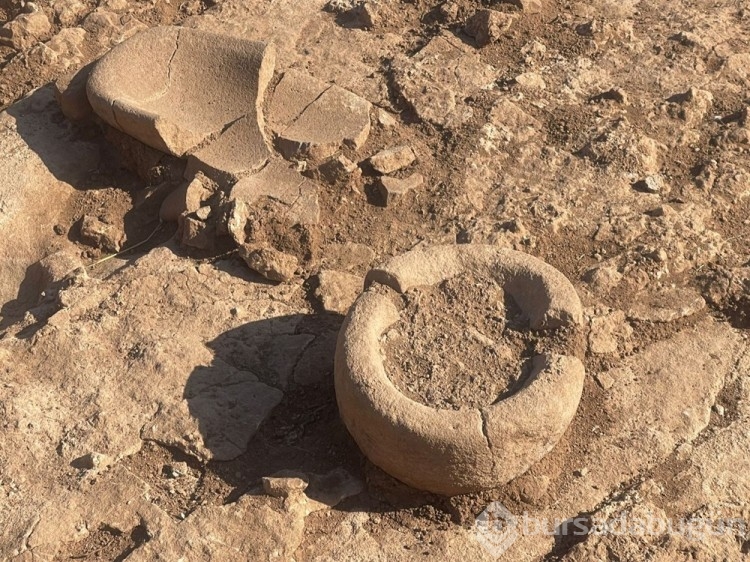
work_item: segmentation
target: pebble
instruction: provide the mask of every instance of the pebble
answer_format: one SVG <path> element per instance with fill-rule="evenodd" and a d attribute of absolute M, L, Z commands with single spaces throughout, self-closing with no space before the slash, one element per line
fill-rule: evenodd
<path fill-rule="evenodd" d="M 242 258 L 250 268 L 269 280 L 279 282 L 285 282 L 291 280 L 295 275 L 299 264 L 298 260 L 295 256 L 281 252 L 272 248 L 261 248 L 246 244 L 240 247 L 239 253 Z"/>
<path fill-rule="evenodd" d="M 411 147 L 404 145 L 384 150 L 377 153 L 370 158 L 369 162 L 376 171 L 382 174 L 389 174 L 404 168 L 410 165 L 416 160 L 416 156 Z"/>
<path fill-rule="evenodd" d="M 475 39 L 479 47 L 485 46 L 500 39 L 503 33 L 509 29 L 514 19 L 513 15 L 489 9 L 480 9 L 468 20 L 464 28 L 464 32 Z"/>
<path fill-rule="evenodd" d="M 294 493 L 300 493 L 305 491 L 308 486 L 308 479 L 304 474 L 294 471 L 282 471 L 273 476 L 266 476 L 262 478 L 262 484 L 265 493 L 273 497 L 281 498 L 285 498 Z"/>
<path fill-rule="evenodd" d="M 125 237 L 124 233 L 117 227 L 100 220 L 96 217 L 89 215 L 85 215 L 81 221 L 80 234 L 82 239 L 85 243 L 94 247 L 102 249 L 109 252 L 119 252 Z"/>

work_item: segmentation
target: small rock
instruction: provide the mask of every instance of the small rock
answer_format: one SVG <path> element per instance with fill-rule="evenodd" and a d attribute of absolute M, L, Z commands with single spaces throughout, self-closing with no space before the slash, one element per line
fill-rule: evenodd
<path fill-rule="evenodd" d="M 378 122 L 382 127 L 387 128 L 391 128 L 397 125 L 398 121 L 394 116 L 385 110 L 380 107 L 377 112 L 377 116 Z"/>
<path fill-rule="evenodd" d="M 524 45 L 521 49 L 521 54 L 525 56 L 541 56 L 545 54 L 547 50 L 546 46 L 542 43 L 538 41 L 534 40 Z"/>
<path fill-rule="evenodd" d="M 325 4 L 324 9 L 326 11 L 336 13 L 343 13 L 348 11 L 352 9 L 356 6 L 358 0 L 330 0 Z"/>
<path fill-rule="evenodd" d="M 608 390 L 614 385 L 615 381 L 613 377 L 607 372 L 602 372 L 604 373 L 599 373 L 595 375 L 597 381 L 603 389 Z"/>
<path fill-rule="evenodd" d="M 585 468 L 578 469 L 573 471 L 573 475 L 580 478 L 581 477 L 585 477 L 588 473 L 589 472 L 588 468 L 583 467 Z"/>
<path fill-rule="evenodd" d="M 196 218 L 185 217 L 182 227 L 182 234 L 181 241 L 182 245 L 193 247 L 199 249 L 208 249 L 212 247 L 214 242 L 214 228 L 210 225 Z"/>
<path fill-rule="evenodd" d="M 79 0 L 57 0 L 51 5 L 56 18 L 63 26 L 71 26 L 77 23 L 78 21 L 87 10 L 87 6 Z"/>
<path fill-rule="evenodd" d="M 389 174 L 408 166 L 416 160 L 416 156 L 410 146 L 399 146 L 390 149 L 384 150 L 372 156 L 369 161 L 373 168 L 378 172 L 382 174 Z"/>
<path fill-rule="evenodd" d="M 600 316 L 595 316 L 591 318 L 591 329 L 589 335 L 589 349 L 591 353 L 598 354 L 606 354 L 615 353 L 618 349 L 618 342 L 629 338 L 632 334 L 632 328 L 626 322 L 626 317 L 624 312 L 619 310 L 615 310 Z"/>
<path fill-rule="evenodd" d="M 346 14 L 351 18 L 349 26 L 364 29 L 371 29 L 379 25 L 382 20 L 382 16 L 378 7 L 375 3 L 365 1 L 360 3 Z"/>
<path fill-rule="evenodd" d="M 304 492 L 308 486 L 308 480 L 305 474 L 295 471 L 282 471 L 272 476 L 267 476 L 262 478 L 262 484 L 265 493 L 273 497 L 281 498 L 285 498 L 292 494 Z"/>
<path fill-rule="evenodd" d="M 95 452 L 81 456 L 75 459 L 70 463 L 72 467 L 81 470 L 93 470 L 102 466 L 106 460 L 106 456 Z"/>
<path fill-rule="evenodd" d="M 212 210 L 210 206 L 204 206 L 200 208 L 195 212 L 195 213 L 198 219 L 202 220 L 203 222 L 207 221 L 210 216 L 212 212 Z"/>
<path fill-rule="evenodd" d="M 190 470 L 188 465 L 184 462 L 174 462 L 176 463 L 168 464 L 163 466 L 162 471 L 165 476 L 169 478 L 174 479 L 180 478 L 190 474 Z"/>
<path fill-rule="evenodd" d="M 584 280 L 590 283 L 593 289 L 599 292 L 605 292 L 609 291 L 618 285 L 621 281 L 623 276 L 614 266 L 599 266 L 587 272 L 584 277 Z"/>
<path fill-rule="evenodd" d="M 323 475 L 313 474 L 310 475 L 310 485 L 306 491 L 307 496 L 322 507 L 333 507 L 337 505 L 345 499 L 359 494 L 364 490 L 364 486 L 361 480 L 356 478 L 343 468 L 337 468 Z"/>
<path fill-rule="evenodd" d="M 669 288 L 652 292 L 638 293 L 633 300 L 634 304 L 627 314 L 628 318 L 641 321 L 658 322 L 670 322 L 693 315 L 705 309 L 707 301 L 697 292 L 691 288 Z"/>
<path fill-rule="evenodd" d="M 82 218 L 80 233 L 82 240 L 86 243 L 94 247 L 100 248 L 109 252 L 119 252 L 125 237 L 124 233 L 117 226 L 106 223 L 91 215 L 87 215 Z"/>
<path fill-rule="evenodd" d="M 455 20 L 458 16 L 459 10 L 458 4 L 451 0 L 442 3 L 438 8 L 438 14 L 443 21 L 451 21 Z"/>
<path fill-rule="evenodd" d="M 318 276 L 319 285 L 316 291 L 316 295 L 320 301 L 324 309 L 329 312 L 335 312 L 343 315 L 347 313 L 350 307 L 362 291 L 364 284 L 363 278 L 355 275 L 338 271 L 328 270 L 322 270 Z"/>
<path fill-rule="evenodd" d="M 725 407 L 719 404 L 714 404 L 713 409 L 717 414 L 718 415 L 723 417 L 725 414 Z"/>
<path fill-rule="evenodd" d="M 647 176 L 647 177 L 634 183 L 633 188 L 638 191 L 646 193 L 657 194 L 661 192 L 664 188 L 664 183 L 660 176 Z"/>
<path fill-rule="evenodd" d="M 320 172 L 327 181 L 331 183 L 342 182 L 346 181 L 359 170 L 358 165 L 342 155 L 340 155 L 327 161 L 320 166 Z"/>
<path fill-rule="evenodd" d="M 177 221 L 178 218 L 185 213 L 193 213 L 200 209 L 204 202 L 211 198 L 215 192 L 217 185 L 199 172 L 190 183 L 185 183 L 181 185 L 166 197 L 161 206 L 160 211 L 160 217 L 162 221 L 169 222 Z"/>
<path fill-rule="evenodd" d="M 544 475 L 534 477 L 527 475 L 523 475 L 515 480 L 515 484 L 518 488 L 520 499 L 525 502 L 531 505 L 539 505 L 544 498 L 551 482 L 551 480 L 548 476 Z"/>
<path fill-rule="evenodd" d="M 415 173 L 407 178 L 403 179 L 388 177 L 381 177 L 378 186 L 382 197 L 386 206 L 392 204 L 406 193 L 421 186 L 425 180 L 421 174 Z"/>
<path fill-rule="evenodd" d="M 526 13 L 530 14 L 534 14 L 542 12 L 544 8 L 544 4 L 543 0 L 499 0 L 503 3 L 511 4 L 521 9 Z"/>
<path fill-rule="evenodd" d="M 518 86 L 526 90 L 546 90 L 546 84 L 541 75 L 535 72 L 528 72 L 516 76 L 515 81 Z"/>
<path fill-rule="evenodd" d="M 22 14 L 13 20 L 0 27 L 0 45 L 4 45 L 9 46 L 18 50 L 26 50 L 38 43 L 48 38 L 52 31 L 52 26 L 47 16 L 44 11 L 39 10 L 32 13 Z"/>
<path fill-rule="evenodd" d="M 299 264 L 297 257 L 279 251 L 272 248 L 259 248 L 246 244 L 240 247 L 239 254 L 249 267 L 269 280 L 279 282 L 285 282 L 290 280 L 294 277 Z"/>
<path fill-rule="evenodd" d="M 502 34 L 509 29 L 513 21 L 514 17 L 510 14 L 489 9 L 480 9 L 468 20 L 464 28 L 464 32 L 475 39 L 478 46 L 482 47 L 501 38 Z"/>

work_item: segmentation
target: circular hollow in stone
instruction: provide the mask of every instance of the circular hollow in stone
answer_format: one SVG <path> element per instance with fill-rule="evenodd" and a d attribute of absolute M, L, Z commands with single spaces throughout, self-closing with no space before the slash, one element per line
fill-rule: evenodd
<path fill-rule="evenodd" d="M 393 259 L 383 267 L 370 271 L 365 282 L 369 287 L 352 306 L 340 332 L 335 361 L 335 382 L 337 401 L 343 421 L 364 454 L 375 464 L 396 478 L 414 487 L 443 495 L 456 495 L 499 486 L 520 475 L 549 452 L 561 438 L 576 412 L 583 387 L 584 369 L 580 360 L 573 356 L 553 354 L 536 355 L 532 360 L 532 370 L 523 387 L 509 396 L 487 406 L 457 410 L 438 409 L 411 400 L 397 389 L 386 373 L 380 338 L 400 317 L 398 307 L 376 284 L 386 285 L 398 293 L 423 285 L 433 285 L 468 271 L 479 277 L 492 279 L 510 295 L 526 316 L 532 329 L 558 328 L 582 323 L 582 311 L 580 301 L 572 285 L 559 271 L 537 259 L 522 253 L 490 246 L 462 245 L 458 246 L 438 246 L 412 251 Z"/>

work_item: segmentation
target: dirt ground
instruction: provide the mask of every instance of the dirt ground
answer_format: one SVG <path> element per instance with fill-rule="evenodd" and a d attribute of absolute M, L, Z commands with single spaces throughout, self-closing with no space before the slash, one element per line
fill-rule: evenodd
<path fill-rule="evenodd" d="M 458 558 L 524 560 L 747 560 L 750 556 L 750 353 L 750 5 L 746 1 L 386 0 L 375 1 L 208 0 L 0 0 L 0 25 L 42 10 L 50 26 L 23 48 L 0 44 L 0 149 L 0 229 L 6 235 L 0 284 L 0 560 L 454 560 Z M 318 223 L 302 228 L 270 217 L 263 242 L 300 260 L 293 280 L 277 284 L 247 269 L 228 234 L 203 250 L 180 244 L 182 228 L 159 220 L 160 202 L 183 181 L 176 162 L 146 167 L 138 144 L 97 122 L 69 123 L 55 102 L 49 83 L 84 66 L 139 30 L 158 25 L 179 25 L 272 42 L 277 50 L 276 76 L 295 68 L 353 92 L 372 103 L 370 135 L 362 148 L 337 151 L 357 165 L 355 172 L 332 179 L 319 162 L 296 163 L 298 171 L 318 184 Z M 582 332 L 541 338 L 514 321 L 514 306 L 487 280 L 457 278 L 436 289 L 420 288 L 406 296 L 402 323 L 385 344 L 395 384 L 416 400 L 450 409 L 492 402 L 514 387 L 526 359 L 548 346 L 569 346 L 586 364 L 586 381 L 578 413 L 561 442 L 525 474 L 494 490 L 449 499 L 411 489 L 375 467 L 360 452 L 339 419 L 333 383 L 333 350 L 352 292 L 324 282 L 323 270 L 361 287 L 366 271 L 391 256 L 432 243 L 498 245 L 530 253 L 560 270 L 575 286 L 585 310 Z M 664 532 L 653 536 L 575 535 L 562 530 L 521 536 L 502 554 L 478 543 L 475 519 L 495 500 L 512 512 L 557 521 L 607 522 L 623 513 L 677 519 L 745 519 L 746 528 L 701 540 Z M 400 179 L 421 173 L 423 184 L 388 201 L 369 157 L 397 145 L 411 147 L 417 160 L 390 176 Z M 41 290 L 30 266 L 62 248 L 85 268 Z M 125 251 L 116 257 L 81 234 L 82 221 L 91 215 L 118 233 Z M 262 479 L 287 470 L 307 481 L 305 493 L 270 494 Z M 482 9 L 494 10 L 486 42 L 467 23 Z M 328 307 L 326 296 L 346 305 Z"/>

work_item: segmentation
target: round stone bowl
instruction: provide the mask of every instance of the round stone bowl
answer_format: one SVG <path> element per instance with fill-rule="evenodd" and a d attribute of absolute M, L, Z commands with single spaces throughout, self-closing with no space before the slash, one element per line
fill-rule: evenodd
<path fill-rule="evenodd" d="M 434 285 L 462 273 L 492 279 L 514 299 L 528 320 L 530 329 L 542 330 L 582 324 L 582 310 L 580 301 L 571 283 L 555 268 L 524 253 L 484 245 L 432 246 L 409 252 L 393 259 L 384 266 L 369 272 L 366 281 L 367 288 L 350 309 L 339 335 L 335 360 L 335 389 L 340 414 L 348 430 L 369 460 L 391 475 L 412 487 L 447 496 L 478 491 L 499 486 L 522 474 L 549 452 L 560 439 L 576 413 L 583 387 L 584 368 L 580 360 L 573 356 L 550 354 L 538 355 L 532 359 L 532 370 L 523 387 L 508 397 L 481 408 L 449 410 L 430 407 L 408 398 L 394 385 L 386 373 L 380 341 L 382 335 L 400 318 L 398 308 L 389 297 L 372 285 L 382 284 L 401 294 L 415 286 Z"/>

